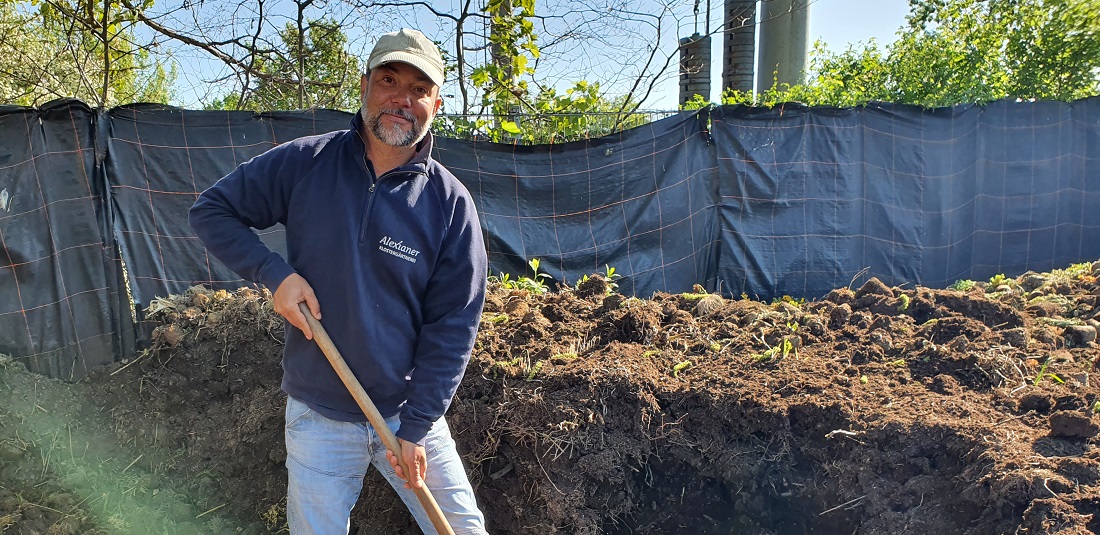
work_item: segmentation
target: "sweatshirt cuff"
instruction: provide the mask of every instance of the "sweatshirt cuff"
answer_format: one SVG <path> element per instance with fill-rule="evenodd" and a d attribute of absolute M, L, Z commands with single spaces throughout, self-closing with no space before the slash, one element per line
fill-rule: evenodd
<path fill-rule="evenodd" d="M 266 287 L 273 293 L 274 293 L 285 279 L 296 271 L 277 253 L 271 253 L 265 266 L 260 271 L 258 275 L 258 282 Z"/>
<path fill-rule="evenodd" d="M 399 429 L 395 434 L 397 438 L 423 446 L 425 445 L 425 439 L 431 427 L 431 424 L 412 423 L 402 420 Z"/>

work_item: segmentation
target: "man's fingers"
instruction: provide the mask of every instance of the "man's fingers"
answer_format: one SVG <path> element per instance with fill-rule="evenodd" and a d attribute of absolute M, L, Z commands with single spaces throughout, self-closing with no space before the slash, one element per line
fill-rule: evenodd
<path fill-rule="evenodd" d="M 305 301 L 314 318 L 317 320 L 321 320 L 321 314 L 319 304 L 312 290 L 307 290 L 309 291 L 304 292 Z"/>
<path fill-rule="evenodd" d="M 320 307 L 312 288 L 298 273 L 292 273 L 280 284 L 274 295 L 275 310 L 289 321 L 295 327 L 302 331 L 307 339 L 312 340 L 313 334 L 307 319 L 306 314 L 302 312 L 300 304 L 304 303 L 314 318 L 320 320 Z"/>
<path fill-rule="evenodd" d="M 298 306 L 294 306 L 287 318 L 294 326 L 300 329 L 308 340 L 312 340 L 313 336 L 312 331 L 305 316 L 301 312 Z"/>
<path fill-rule="evenodd" d="M 413 475 L 413 479 L 411 482 L 412 488 L 417 488 L 421 487 L 426 473 L 425 468 L 425 463 L 420 460 L 422 459 L 417 459 L 414 467 L 412 467 Z"/>

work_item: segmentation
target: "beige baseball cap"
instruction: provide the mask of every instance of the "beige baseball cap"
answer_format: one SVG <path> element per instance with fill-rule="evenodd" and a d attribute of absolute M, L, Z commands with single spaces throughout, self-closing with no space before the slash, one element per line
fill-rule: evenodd
<path fill-rule="evenodd" d="M 444 66 L 441 54 L 438 46 L 419 31 L 410 29 L 402 29 L 396 32 L 387 33 L 380 36 L 368 59 L 367 69 L 373 69 L 383 64 L 396 61 L 408 64 L 420 70 L 433 82 L 438 86 L 442 86 L 444 81 Z"/>

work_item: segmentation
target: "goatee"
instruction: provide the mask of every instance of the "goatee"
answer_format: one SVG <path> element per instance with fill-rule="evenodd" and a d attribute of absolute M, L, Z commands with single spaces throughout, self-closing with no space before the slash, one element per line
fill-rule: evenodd
<path fill-rule="evenodd" d="M 373 133 L 375 137 L 387 145 L 395 147 L 409 147 L 414 145 L 426 136 L 428 129 L 427 124 L 421 124 L 411 112 L 399 109 L 380 109 L 378 112 L 367 117 L 366 125 L 369 131 Z M 411 127 L 407 132 L 402 130 L 400 124 L 394 124 L 392 128 L 387 128 L 382 125 L 381 118 L 385 113 L 403 118 L 411 123 Z"/>

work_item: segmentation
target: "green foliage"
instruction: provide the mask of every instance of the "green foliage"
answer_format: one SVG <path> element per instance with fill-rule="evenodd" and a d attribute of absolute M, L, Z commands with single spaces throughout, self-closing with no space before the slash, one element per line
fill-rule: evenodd
<path fill-rule="evenodd" d="M 539 360 L 532 366 L 528 369 L 526 376 L 526 381 L 532 381 L 536 376 L 541 369 L 545 361 Z"/>
<path fill-rule="evenodd" d="M 260 111 L 323 108 L 355 111 L 360 105 L 359 91 L 360 67 L 358 58 L 347 50 L 347 37 L 336 20 L 309 20 L 300 37 L 297 26 L 291 21 L 278 34 L 284 50 L 265 51 L 256 58 L 255 70 L 262 74 L 254 78 L 254 84 L 242 92 L 228 94 L 207 105 L 207 109 L 243 109 Z"/>
<path fill-rule="evenodd" d="M 490 94 L 483 106 L 493 119 L 480 116 L 439 115 L 433 125 L 435 131 L 447 136 L 468 138 L 480 135 L 494 142 L 518 142 L 526 144 L 549 144 L 602 136 L 644 124 L 649 121 L 648 115 L 626 111 L 634 108 L 633 102 L 620 98 L 607 98 L 600 94 L 600 85 L 581 80 L 561 95 L 553 88 L 542 88 L 534 97 L 522 86 L 523 90 L 496 95 Z"/>
<path fill-rule="evenodd" d="M 704 108 L 712 104 L 711 102 L 701 95 L 697 94 L 694 94 L 691 99 L 679 106 L 679 109 L 683 111 L 689 111 Z"/>
<path fill-rule="evenodd" d="M 1005 98 L 1028 98 L 1069 101 L 1100 94 L 1100 0 L 941 0 L 911 2 L 911 11 L 897 41 L 882 49 L 874 42 L 831 54 L 821 42 L 816 43 L 811 54 L 808 82 L 804 85 L 775 87 L 756 96 L 729 90 L 722 97 L 723 104 L 748 104 L 771 106 L 784 102 L 800 102 L 810 105 L 856 106 L 877 100 L 933 107 L 967 103 L 982 103 Z"/>
<path fill-rule="evenodd" d="M 617 291 L 619 287 L 615 280 L 622 277 L 617 273 L 615 268 L 605 264 L 605 272 L 604 276 L 609 288 L 609 293 Z"/>
<path fill-rule="evenodd" d="M 772 304 L 783 303 L 787 303 L 794 306 L 799 307 L 806 303 L 806 298 L 794 298 L 788 295 L 784 295 L 781 297 L 773 298 Z"/>
<path fill-rule="evenodd" d="M 968 292 L 975 287 L 975 282 L 971 280 L 967 279 L 958 280 L 949 286 L 948 289 L 963 292 Z"/>
<path fill-rule="evenodd" d="M 490 323 L 499 325 L 508 322 L 510 318 L 507 314 L 502 313 L 492 317 L 487 320 Z"/>
<path fill-rule="evenodd" d="M 1044 377 L 1048 377 L 1060 384 L 1064 384 L 1064 381 L 1060 377 L 1053 373 L 1047 373 L 1046 370 L 1051 360 L 1049 357 L 1044 361 L 1038 373 L 1033 381 L 1033 386 L 1038 386 Z"/>
<path fill-rule="evenodd" d="M 619 287 L 614 279 L 621 278 L 621 275 L 615 273 L 615 268 L 609 266 L 605 264 L 605 272 L 603 277 L 607 285 L 606 295 L 609 295 L 617 291 Z M 582 276 L 581 280 L 574 286 L 574 289 L 579 289 L 581 285 L 589 280 L 589 275 L 588 274 Z"/>
<path fill-rule="evenodd" d="M 90 2 L 86 0 L 59 0 L 50 2 L 0 2 L 0 102 L 34 106 L 58 98 L 76 98 L 95 106 L 105 107 L 134 102 L 166 103 L 171 97 L 170 87 L 176 77 L 174 68 L 166 68 L 155 48 L 138 46 L 136 35 L 137 14 L 116 2 Z M 152 7 L 151 0 L 138 4 L 142 8 Z"/>
<path fill-rule="evenodd" d="M 789 337 L 785 337 L 781 342 L 769 348 L 763 352 L 754 356 L 753 359 L 758 362 L 766 361 L 778 358 L 784 359 L 792 353 L 797 357 L 797 349 L 792 341 Z"/>
<path fill-rule="evenodd" d="M 489 0 L 484 10 L 491 18 L 490 43 L 493 59 L 486 64 L 474 69 L 469 77 L 472 84 L 481 91 L 483 105 L 495 115 L 503 116 L 519 111 L 529 87 L 523 77 L 534 72 L 533 63 L 540 55 L 532 19 L 535 15 L 535 0 Z M 502 124 L 496 126 L 510 130 L 517 130 L 514 124 L 506 125 Z"/>
<path fill-rule="evenodd" d="M 499 284 L 502 288 L 528 291 L 537 294 L 541 294 L 546 293 L 549 289 L 547 285 L 542 281 L 545 279 L 553 279 L 548 273 L 539 273 L 539 269 L 541 264 L 539 259 L 536 258 L 529 261 L 528 264 L 534 273 L 532 277 L 523 276 L 516 279 L 512 279 L 511 275 L 503 272 L 496 276 L 489 276 L 487 279 L 489 283 Z"/>
<path fill-rule="evenodd" d="M 578 358 L 578 354 L 574 352 L 567 352 L 556 354 L 551 356 L 551 360 L 557 362 L 569 362 Z"/>
<path fill-rule="evenodd" d="M 1008 282 L 1007 277 L 1003 273 L 995 275 L 989 279 L 989 284 L 991 288 L 995 288 Z"/>
<path fill-rule="evenodd" d="M 903 312 L 908 309 L 910 304 L 910 300 L 909 296 L 905 294 L 900 294 L 899 299 L 898 311 Z"/>
<path fill-rule="evenodd" d="M 674 364 L 673 369 L 673 377 L 678 377 L 679 372 L 686 370 L 692 366 L 692 362 L 687 360 Z"/>

